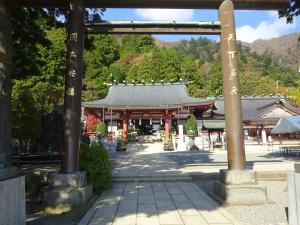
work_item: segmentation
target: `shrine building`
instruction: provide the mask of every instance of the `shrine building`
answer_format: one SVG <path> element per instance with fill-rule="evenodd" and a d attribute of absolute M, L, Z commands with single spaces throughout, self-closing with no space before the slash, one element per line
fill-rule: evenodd
<path fill-rule="evenodd" d="M 127 140 L 128 125 L 134 125 L 139 128 L 144 135 L 151 131 L 150 129 L 158 125 L 165 130 L 166 139 L 170 139 L 170 133 L 171 127 L 174 127 L 176 132 L 177 125 L 187 118 L 189 114 L 193 114 L 198 118 L 202 116 L 202 113 L 214 107 L 214 100 L 190 97 L 188 94 L 186 85 L 182 83 L 166 83 L 164 84 L 114 84 L 110 86 L 108 94 L 104 99 L 82 103 L 84 115 L 85 127 L 85 131 L 89 132 L 94 130 L 99 121 L 105 121 L 108 125 L 108 132 L 115 136 L 118 129 L 123 129 L 123 140 Z"/>

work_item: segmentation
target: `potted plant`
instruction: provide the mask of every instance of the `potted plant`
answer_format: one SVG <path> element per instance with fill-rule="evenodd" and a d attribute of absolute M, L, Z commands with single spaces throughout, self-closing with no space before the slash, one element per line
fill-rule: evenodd
<path fill-rule="evenodd" d="M 105 122 L 100 121 L 97 125 L 96 128 L 96 133 L 99 139 L 100 137 L 100 139 L 106 136 L 107 134 L 107 127 L 105 123 Z"/>

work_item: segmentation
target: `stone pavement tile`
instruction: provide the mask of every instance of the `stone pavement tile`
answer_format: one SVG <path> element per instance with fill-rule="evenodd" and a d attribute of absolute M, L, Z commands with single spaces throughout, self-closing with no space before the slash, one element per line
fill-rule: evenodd
<path fill-rule="evenodd" d="M 183 203 L 179 203 L 175 204 L 180 215 L 187 216 L 199 216 L 200 214 L 196 208 L 195 208 L 191 202 L 187 202 Z"/>
<path fill-rule="evenodd" d="M 137 210 L 137 200 L 121 200 L 118 208 L 118 212 L 136 212 Z"/>
<path fill-rule="evenodd" d="M 160 224 L 163 225 L 173 225 L 177 224 L 182 225 L 184 224 L 177 210 L 159 210 L 158 212 Z"/>
<path fill-rule="evenodd" d="M 136 214 L 117 214 L 113 221 L 113 225 L 136 225 Z"/>
<path fill-rule="evenodd" d="M 181 216 L 183 220 L 185 225 L 210 225 L 207 222 L 202 216 L 198 215 L 199 216 L 195 215 L 197 216 Z"/>
<path fill-rule="evenodd" d="M 113 217 L 103 217 L 101 218 L 94 218 L 90 221 L 88 225 L 111 225 L 113 221 Z"/>
<path fill-rule="evenodd" d="M 200 213 L 205 219 L 210 224 L 229 224 L 231 223 L 220 211 L 216 210 L 209 211 L 203 210 L 201 210 Z"/>
<path fill-rule="evenodd" d="M 95 213 L 93 217 L 95 218 L 104 217 L 114 217 L 116 213 L 118 206 L 118 204 L 113 204 L 115 205 L 100 205 Z"/>
<path fill-rule="evenodd" d="M 172 210 L 176 209 L 176 208 L 172 200 L 161 199 L 157 199 L 156 202 L 156 206 L 158 210 Z"/>
<path fill-rule="evenodd" d="M 175 195 L 171 195 L 172 199 L 173 199 L 174 203 L 180 203 L 187 202 L 191 202 L 191 201 L 186 195 L 182 194 L 177 194 Z"/>
<path fill-rule="evenodd" d="M 159 219 L 157 215 L 153 216 L 138 216 L 137 219 L 136 225 L 160 225 Z"/>
<path fill-rule="evenodd" d="M 171 197 L 168 192 L 161 191 L 163 192 L 154 192 L 154 198 L 157 199 L 167 199 L 171 200 Z"/>
<path fill-rule="evenodd" d="M 150 216 L 157 215 L 157 211 L 156 206 L 155 204 L 138 204 L 137 216 Z"/>
<path fill-rule="evenodd" d="M 167 187 L 168 191 L 171 195 L 176 195 L 183 194 L 182 190 L 178 187 Z"/>
<path fill-rule="evenodd" d="M 155 201 L 154 196 L 152 195 L 139 195 L 138 199 L 138 203 L 141 204 L 153 203 L 154 205 Z"/>
<path fill-rule="evenodd" d="M 133 192 L 127 191 L 129 192 L 124 192 L 122 198 L 122 200 L 137 200 L 138 198 L 138 191 L 131 191 Z"/>

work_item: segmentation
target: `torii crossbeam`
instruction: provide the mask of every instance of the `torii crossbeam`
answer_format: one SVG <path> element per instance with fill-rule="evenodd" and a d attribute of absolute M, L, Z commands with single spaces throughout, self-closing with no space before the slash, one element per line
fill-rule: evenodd
<path fill-rule="evenodd" d="M 170 8 L 193 9 L 218 9 L 221 4 L 224 0 L 150 0 L 97 0 L 84 0 L 85 7 L 90 8 Z M 290 1 L 286 0 L 233 0 L 234 6 L 235 9 L 262 10 L 279 10 L 287 7 Z M 47 7 L 60 7 L 69 8 L 69 0 L 13 0 L 13 4 L 18 6 Z"/>
<path fill-rule="evenodd" d="M 90 24 L 86 24 L 86 33 L 107 34 L 186 34 L 209 35 L 221 35 L 221 24 L 219 21 L 213 22 L 205 22 L 177 21 L 155 21 L 157 22 L 149 21 L 104 21 L 100 23 Z"/>

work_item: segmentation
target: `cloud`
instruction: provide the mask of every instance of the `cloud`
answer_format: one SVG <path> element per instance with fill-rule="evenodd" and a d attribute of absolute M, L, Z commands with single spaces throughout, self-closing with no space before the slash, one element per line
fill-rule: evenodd
<path fill-rule="evenodd" d="M 194 10 L 188 9 L 136 9 L 135 12 L 136 15 L 142 19 L 149 20 L 191 20 L 193 16 L 194 12 Z"/>
<path fill-rule="evenodd" d="M 296 27 L 296 21 L 292 24 L 286 24 L 286 19 L 284 18 L 279 19 L 278 16 L 277 12 L 273 11 L 269 12 L 268 13 L 269 19 L 261 22 L 257 27 L 253 27 L 249 25 L 245 25 L 238 28 L 237 29 L 237 39 L 244 42 L 248 42 L 251 43 L 259 39 L 269 39 L 281 36 L 287 32 L 288 31 Z"/>

